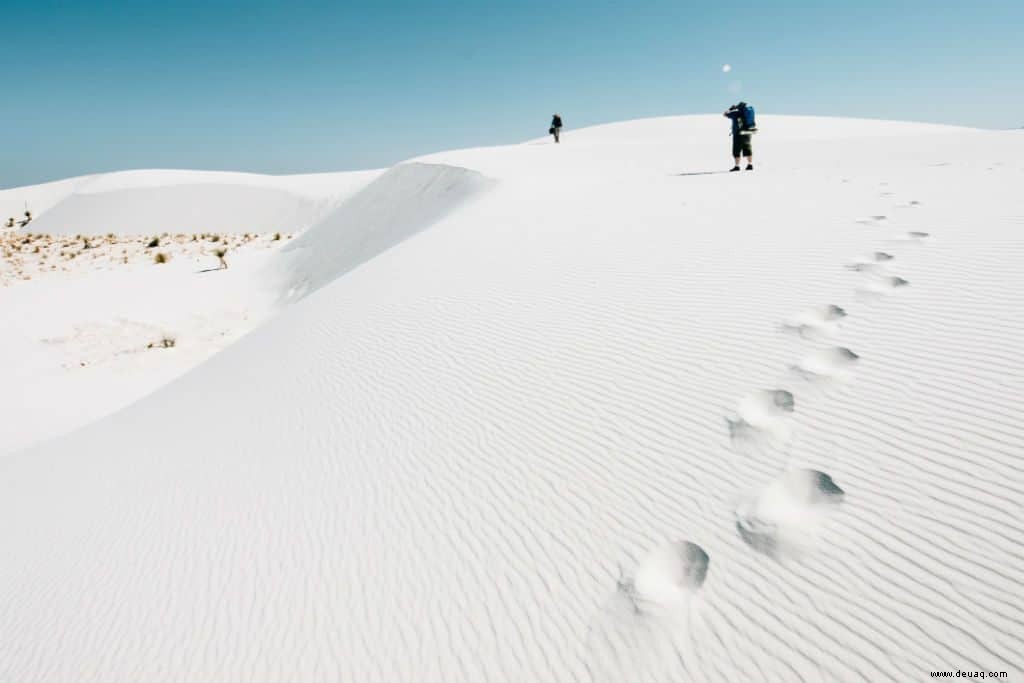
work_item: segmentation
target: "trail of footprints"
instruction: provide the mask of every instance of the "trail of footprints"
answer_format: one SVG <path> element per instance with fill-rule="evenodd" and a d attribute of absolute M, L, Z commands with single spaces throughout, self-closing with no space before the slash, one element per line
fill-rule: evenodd
<path fill-rule="evenodd" d="M 798 557 L 807 549 L 819 523 L 844 500 L 845 492 L 828 473 L 811 469 L 792 469 L 783 462 L 780 466 L 781 473 L 755 493 L 742 499 L 734 511 L 734 526 L 741 540 L 754 551 L 776 559 Z M 655 614 L 685 602 L 699 591 L 709 570 L 710 558 L 701 546 L 689 541 L 676 541 L 654 549 L 636 565 L 632 578 L 620 578 L 617 592 L 636 615 Z M 823 390 L 852 378 L 860 358 L 856 351 L 836 343 L 848 312 L 838 305 L 826 304 L 795 314 L 781 323 L 783 331 L 824 345 L 789 367 L 787 378 L 803 380 L 802 387 Z M 789 389 L 756 389 L 738 401 L 734 415 L 725 418 L 732 449 L 739 454 L 751 449 L 760 454 L 776 454 L 791 438 L 792 418 L 800 403 Z M 909 286 L 909 282 L 892 271 L 898 257 L 889 251 L 879 250 L 851 259 L 845 267 L 862 275 L 857 295 L 883 296 L 892 291 Z M 896 245 L 921 243 L 930 237 L 927 232 L 909 231 L 894 233 L 888 241 Z M 860 219 L 857 223 L 879 227 L 888 225 L 888 217 L 878 215 Z M 916 199 L 897 208 L 912 208 L 921 205 Z"/>

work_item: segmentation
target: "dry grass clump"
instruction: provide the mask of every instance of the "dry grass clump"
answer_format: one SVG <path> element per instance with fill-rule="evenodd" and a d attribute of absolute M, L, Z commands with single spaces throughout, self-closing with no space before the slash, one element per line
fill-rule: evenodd
<path fill-rule="evenodd" d="M 168 255 L 162 252 L 158 252 L 154 257 L 154 262 L 157 264 L 162 264 L 166 263 L 169 259 Z"/>

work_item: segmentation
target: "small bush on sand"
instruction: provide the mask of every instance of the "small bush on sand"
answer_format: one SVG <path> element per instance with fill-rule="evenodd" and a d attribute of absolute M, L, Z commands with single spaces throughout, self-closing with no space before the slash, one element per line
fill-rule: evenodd
<path fill-rule="evenodd" d="M 214 250 L 214 255 L 218 258 L 220 267 L 225 269 L 229 266 L 226 262 L 225 257 L 227 252 L 227 248 L 222 248 Z"/>
<path fill-rule="evenodd" d="M 163 264 L 167 262 L 168 258 L 167 254 L 162 252 L 158 252 L 153 259 L 156 264 Z"/>
<path fill-rule="evenodd" d="M 276 232 L 273 237 L 273 241 L 279 241 L 281 238 L 281 234 L 280 232 Z"/>
<path fill-rule="evenodd" d="M 151 241 L 147 244 L 147 248 L 154 248 L 159 246 L 160 242 L 160 238 L 159 237 L 155 237 L 151 239 Z"/>
<path fill-rule="evenodd" d="M 158 342 L 150 342 L 147 346 L 147 348 L 173 348 L 176 344 L 175 338 L 165 334 L 161 338 Z"/>
<path fill-rule="evenodd" d="M 215 243 L 220 241 L 220 235 L 216 234 L 214 234 L 210 237 L 210 241 L 214 242 Z"/>

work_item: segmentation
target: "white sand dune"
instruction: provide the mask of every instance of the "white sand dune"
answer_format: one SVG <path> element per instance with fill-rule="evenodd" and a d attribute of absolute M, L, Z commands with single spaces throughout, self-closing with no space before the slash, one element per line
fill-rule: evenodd
<path fill-rule="evenodd" d="M 21 220 L 25 211 L 31 211 L 36 218 L 41 215 L 73 193 L 76 189 L 92 180 L 96 176 L 82 176 L 36 185 L 0 190 L 0 224 L 6 223 L 7 218 L 13 217 L 17 220 Z"/>
<path fill-rule="evenodd" d="M 0 215 L 21 216 L 26 205 L 37 217 L 25 230 L 51 234 L 118 234 L 222 232 L 241 233 L 294 232 L 306 228 L 377 176 L 380 171 L 278 176 L 238 173 L 169 170 L 138 170 L 93 175 L 24 188 L 0 191 Z"/>
<path fill-rule="evenodd" d="M 820 681 L 917 680 L 939 670 L 1024 672 L 1024 514 L 1024 318 L 1022 135 L 911 124 L 765 116 L 756 143 L 758 172 L 725 175 L 729 140 L 721 117 L 675 117 L 566 132 L 561 145 L 541 143 L 431 155 L 380 177 L 268 266 L 296 303 L 201 366 L 125 410 L 69 435 L 0 460 L 0 681 Z"/>

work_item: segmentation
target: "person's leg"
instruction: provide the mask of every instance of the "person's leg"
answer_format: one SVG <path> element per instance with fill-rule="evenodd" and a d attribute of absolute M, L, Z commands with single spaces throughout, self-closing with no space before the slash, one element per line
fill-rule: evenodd
<path fill-rule="evenodd" d="M 558 143 L 560 142 L 560 127 L 556 127 L 555 130 L 554 137 L 555 135 L 555 142 Z"/>

